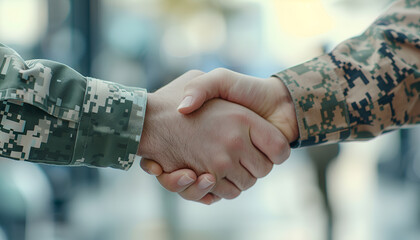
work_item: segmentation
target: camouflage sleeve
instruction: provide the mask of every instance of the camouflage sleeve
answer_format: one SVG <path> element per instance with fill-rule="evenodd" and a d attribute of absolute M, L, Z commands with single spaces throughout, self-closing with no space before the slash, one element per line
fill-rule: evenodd
<path fill-rule="evenodd" d="M 373 23 L 361 36 L 345 41 L 337 46 L 332 52 L 281 72 L 276 75 L 286 84 L 294 101 L 299 127 L 299 140 L 293 144 L 295 147 L 334 142 L 369 139 L 388 131 L 412 124 L 420 123 L 420 0 L 403 0 L 395 2 L 390 9 Z"/>
<path fill-rule="evenodd" d="M 110 82 L 84 77 L 72 69 L 62 64 L 45 60 L 39 60 L 23 61 L 18 54 L 9 48 L 0 44 L 0 155 L 7 158 L 42 163 L 61 165 L 82 165 L 98 167 L 111 167 L 121 169 L 127 169 L 132 165 L 140 139 L 145 111 L 147 95 L 144 89 L 126 87 Z"/>

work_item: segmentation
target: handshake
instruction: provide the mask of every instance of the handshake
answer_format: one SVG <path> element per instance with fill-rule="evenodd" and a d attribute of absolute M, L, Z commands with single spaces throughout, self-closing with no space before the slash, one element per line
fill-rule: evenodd
<path fill-rule="evenodd" d="M 207 73 L 193 70 L 186 73 L 154 93 L 149 93 L 143 132 L 137 154 L 142 156 L 141 167 L 148 173 L 156 176 L 161 185 L 170 191 L 179 193 L 183 198 L 207 204 L 211 204 L 223 198 L 232 199 L 255 184 L 257 179 L 266 176 L 271 170 L 274 164 L 281 164 L 290 156 L 290 143 L 298 139 L 299 133 L 294 105 L 288 90 L 281 80 L 274 77 L 263 79 L 240 74 L 226 69 L 217 69 Z"/>

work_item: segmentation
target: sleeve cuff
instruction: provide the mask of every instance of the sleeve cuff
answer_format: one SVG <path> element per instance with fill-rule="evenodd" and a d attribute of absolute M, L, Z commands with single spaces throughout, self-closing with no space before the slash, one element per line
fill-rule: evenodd
<path fill-rule="evenodd" d="M 143 126 L 147 99 L 147 93 L 145 89 L 128 87 L 114 83 L 91 78 L 87 78 L 87 85 L 74 152 L 72 163 L 71 165 L 84 165 L 98 167 L 109 167 L 127 170 L 130 168 L 134 160 L 140 140 Z"/>
<path fill-rule="evenodd" d="M 328 54 L 286 70 L 274 75 L 282 80 L 287 87 L 292 97 L 295 107 L 299 130 L 299 139 L 290 145 L 294 148 L 319 144 L 337 142 L 344 138 L 346 134 L 350 134 L 348 111 L 344 95 L 340 86 L 339 80 L 334 70 L 334 64 L 332 64 Z"/>

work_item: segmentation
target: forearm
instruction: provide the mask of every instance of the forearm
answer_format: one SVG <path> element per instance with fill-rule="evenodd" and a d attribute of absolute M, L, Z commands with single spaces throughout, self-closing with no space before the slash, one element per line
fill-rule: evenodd
<path fill-rule="evenodd" d="M 19 160 L 62 165 L 83 165 L 101 167 L 111 167 L 125 169 L 130 167 L 137 149 L 142 129 L 146 100 L 145 90 L 125 87 L 114 83 L 84 77 L 69 67 L 59 63 L 43 60 L 23 61 L 18 54 L 9 48 L 0 44 L 0 83 L 2 120 L 0 124 L 0 148 L 2 156 Z"/>
<path fill-rule="evenodd" d="M 420 122 L 420 105 L 419 94 L 420 74 L 419 70 L 420 48 L 420 34 L 419 30 L 420 14 L 420 1 L 399 1 L 385 14 L 381 17 L 363 34 L 359 37 L 348 40 L 342 43 L 330 53 L 277 74 L 287 86 L 292 96 L 296 111 L 300 134 L 298 145 L 302 146 L 330 142 L 353 140 L 369 139 L 382 133 L 403 126 Z"/>

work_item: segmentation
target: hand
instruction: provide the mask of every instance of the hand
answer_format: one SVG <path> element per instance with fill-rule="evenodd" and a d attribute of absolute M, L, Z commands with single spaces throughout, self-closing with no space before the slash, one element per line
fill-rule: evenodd
<path fill-rule="evenodd" d="M 282 163 L 289 155 L 290 151 L 287 140 L 276 128 L 251 111 L 238 105 L 220 100 L 214 100 L 205 104 L 200 110 L 186 116 L 179 114 L 176 110 L 176 103 L 181 100 L 182 90 L 189 80 L 204 74 L 192 71 L 182 76 L 155 93 L 149 95 L 143 134 L 138 153 L 146 158 L 154 160 L 161 165 L 165 172 L 170 172 L 183 168 L 192 168 L 197 175 L 208 172 L 214 175 L 217 183 L 211 191 L 216 196 L 226 198 L 234 198 L 254 184 L 257 178 L 267 175 L 271 169 L 273 163 Z"/>
<path fill-rule="evenodd" d="M 164 187 L 168 190 L 172 192 L 176 192 L 186 199 L 193 200 L 205 204 L 209 205 L 214 203 L 220 200 L 221 198 L 208 192 L 214 187 L 216 181 L 214 176 L 210 174 L 206 173 L 202 174 L 198 178 L 194 171 L 187 169 L 182 169 L 169 173 L 164 173 L 160 165 L 156 162 L 150 159 L 142 158 L 140 164 L 143 169 L 150 174 L 155 176 L 162 185 Z"/>
<path fill-rule="evenodd" d="M 187 114 L 194 112 L 198 109 L 207 101 L 214 98 L 221 98 L 241 105 L 253 111 L 276 126 L 286 137 L 290 143 L 298 139 L 299 133 L 294 105 L 289 92 L 285 85 L 280 79 L 273 77 L 266 79 L 258 78 L 234 72 L 227 69 L 220 68 L 212 71 L 206 74 L 202 74 L 191 81 L 185 86 L 184 98 L 178 108 L 180 113 Z"/>
<path fill-rule="evenodd" d="M 184 93 L 184 99 L 179 107 L 179 111 L 184 114 L 188 114 L 200 108 L 204 102 L 217 97 L 242 105 L 252 110 L 272 123 L 286 136 L 289 142 L 295 141 L 299 135 L 295 111 L 293 103 L 289 93 L 285 85 L 279 79 L 272 77 L 268 79 L 263 79 L 241 74 L 225 69 L 217 69 L 206 74 L 201 74 L 186 85 Z M 172 173 L 168 173 L 164 173 L 160 176 L 166 176 L 159 179 L 160 183 L 167 188 L 171 188 L 174 184 L 175 180 L 169 177 Z M 158 171 L 155 175 L 160 175 L 162 171 L 159 165 L 152 161 L 144 160 L 145 164 L 143 167 L 146 171 L 152 167 Z M 191 192 L 199 192 L 195 186 L 191 186 L 192 189 Z M 210 202 L 218 200 L 206 197 Z M 177 173 L 173 174 L 175 177 Z"/>

